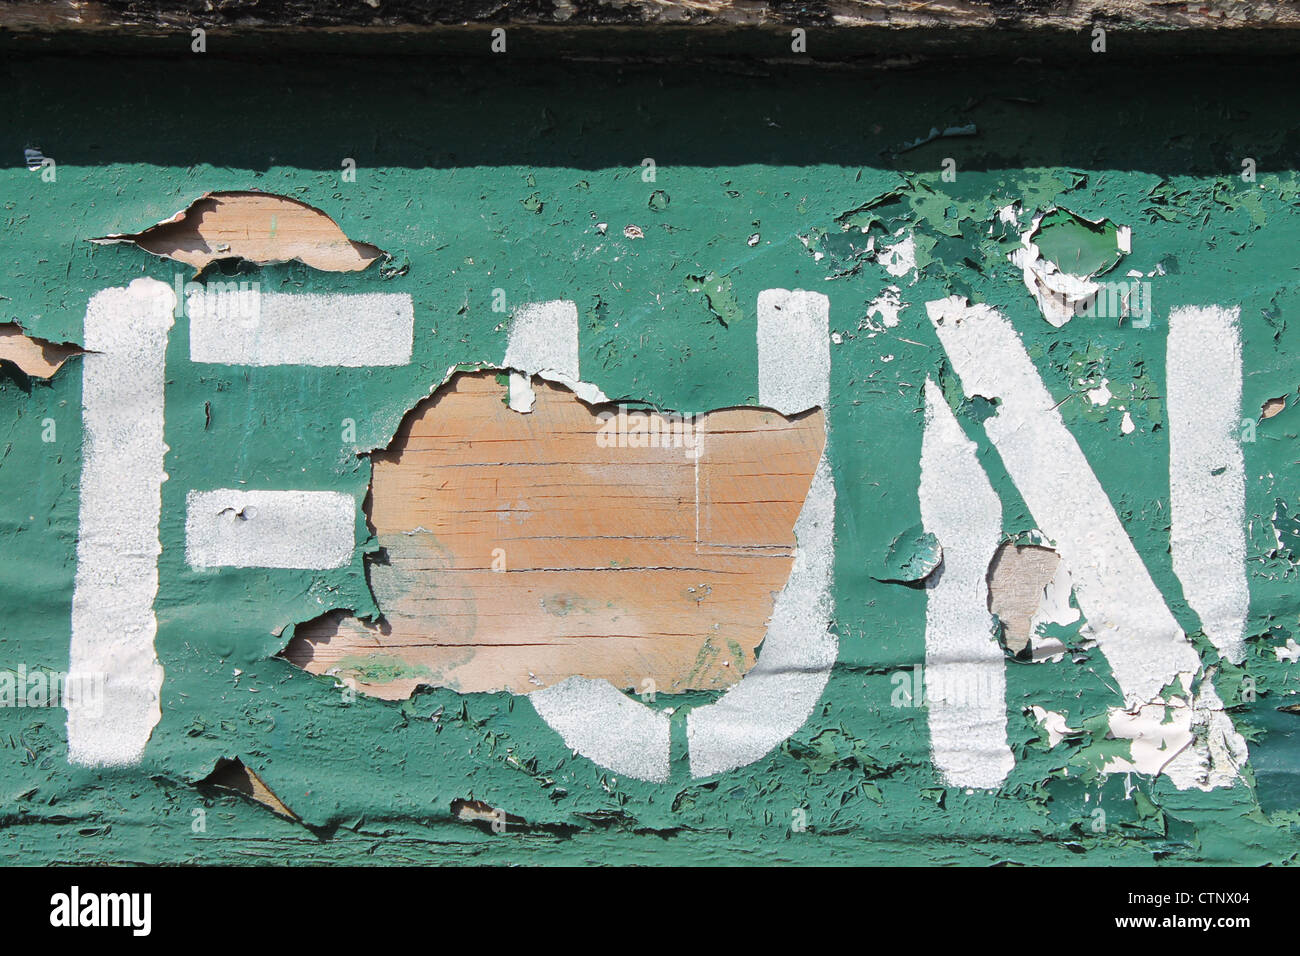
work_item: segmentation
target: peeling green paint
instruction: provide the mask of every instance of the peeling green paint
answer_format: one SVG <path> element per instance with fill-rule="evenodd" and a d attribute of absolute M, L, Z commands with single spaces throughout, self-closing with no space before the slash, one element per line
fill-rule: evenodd
<path fill-rule="evenodd" d="M 1057 208 L 1044 213 L 1038 228 L 1030 235 L 1044 257 L 1066 272 L 1076 275 L 1093 276 L 1109 271 L 1120 262 L 1122 255 L 1117 249 L 1117 227 L 1106 219 L 1095 223 L 1076 215 L 1067 209 Z"/>
<path fill-rule="evenodd" d="M 933 572 L 942 562 L 942 547 L 935 535 L 924 530 L 922 524 L 918 523 L 900 533 L 893 539 L 872 575 L 877 581 L 904 583 L 920 581 Z"/>

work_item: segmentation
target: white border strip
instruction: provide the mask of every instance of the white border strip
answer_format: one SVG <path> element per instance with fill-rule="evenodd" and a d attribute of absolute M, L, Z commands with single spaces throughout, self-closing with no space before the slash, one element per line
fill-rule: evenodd
<path fill-rule="evenodd" d="M 82 409 L 84 430 L 76 572 L 71 614 L 70 675 L 103 679 L 102 710 L 93 700 L 68 700 L 68 754 L 70 763 L 95 766 L 137 764 L 161 715 L 159 699 L 164 673 L 154 650 L 157 624 L 153 606 L 158 592 L 159 529 L 164 462 L 164 376 L 168 333 L 172 325 L 176 297 L 167 284 L 142 277 L 125 288 L 105 289 L 90 298 L 84 322 Z"/>

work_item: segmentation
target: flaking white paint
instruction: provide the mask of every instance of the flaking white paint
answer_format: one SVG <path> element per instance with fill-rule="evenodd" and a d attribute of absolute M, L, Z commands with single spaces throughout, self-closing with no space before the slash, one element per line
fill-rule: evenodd
<path fill-rule="evenodd" d="M 190 491 L 187 496 L 186 533 L 186 559 L 196 569 L 223 567 L 299 569 L 327 569 L 341 567 L 350 562 L 355 544 L 356 503 L 351 495 L 327 491 L 218 489 L 209 491 Z"/>
<path fill-rule="evenodd" d="M 191 361 L 198 363 L 259 366 L 295 365 L 325 367 L 405 366 L 411 362 L 414 315 L 411 295 L 400 293 L 330 294 L 246 292 L 219 289 L 187 294 Z"/>
<path fill-rule="evenodd" d="M 1041 530 L 1053 541 L 1072 574 L 1075 595 L 1088 622 L 1086 630 L 1106 656 L 1126 701 L 1120 710 L 1135 715 L 1148 705 L 1165 705 L 1164 688 L 1174 686 L 1188 694 L 1202 666 L 1198 655 L 1173 617 L 1073 436 L 1069 432 L 1012 324 L 993 308 L 953 296 L 927 303 L 927 312 L 967 395 L 998 400 L 997 411 L 983 425 Z M 1207 676 L 1189 713 L 1205 742 L 1190 746 L 1182 763 L 1168 771 L 1177 785 L 1205 788 L 1230 784 L 1246 754 L 1245 740 L 1234 729 Z"/>
<path fill-rule="evenodd" d="M 1241 417 L 1242 363 L 1239 309 L 1178 307 L 1169 314 L 1166 397 L 1169 431 L 1171 525 L 1170 540 L 1173 567 L 1189 604 L 1199 617 L 1205 635 L 1228 661 L 1241 663 L 1245 655 L 1245 629 L 1250 601 L 1246 569 L 1245 467 L 1239 432 Z"/>
<path fill-rule="evenodd" d="M 164 394 L 166 346 L 175 307 L 175 294 L 166 283 L 141 277 L 125 288 L 104 289 L 90 299 L 85 317 L 82 398 L 84 436 L 75 581 L 71 614 L 70 674 L 103 682 L 101 700 L 67 700 L 69 762 L 95 766 L 137 764 L 161 715 L 159 699 L 164 673 L 155 650 L 161 491 L 165 479 Z"/>
<path fill-rule="evenodd" d="M 995 621 L 989 609 L 988 569 L 1001 540 L 1002 506 L 977 458 L 975 444 L 966 437 L 937 385 L 928 378 L 925 385 L 926 414 L 922 446 L 919 498 L 923 527 L 938 539 L 943 548 L 942 564 L 926 581 L 925 691 L 933 761 L 951 787 L 997 788 L 1015 765 L 1007 742 L 1006 691 L 1004 653 L 994 635 Z"/>

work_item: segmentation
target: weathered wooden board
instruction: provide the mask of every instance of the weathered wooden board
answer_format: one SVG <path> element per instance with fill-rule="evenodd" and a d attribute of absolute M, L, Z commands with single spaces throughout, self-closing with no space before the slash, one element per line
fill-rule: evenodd
<path fill-rule="evenodd" d="M 13 141 L 0 173 L 0 313 L 10 346 L 69 351 L 53 374 L 0 373 L 0 763 L 6 858 L 160 862 L 529 862 L 1286 863 L 1295 856 L 1300 469 L 1295 452 L 1300 177 L 1293 130 L 1269 107 L 1300 95 L 1290 62 L 1114 64 L 1100 52 L 1086 72 L 1020 60 L 892 71 L 741 62 L 676 69 L 633 63 L 275 57 L 274 84 L 214 52 L 144 60 L 26 56 L 5 59 L 0 124 Z M 192 262 L 93 237 L 136 234 L 211 193 L 306 202 L 346 239 L 387 251 L 361 270 L 314 269 L 268 216 L 199 243 L 222 261 Z M 688 418 L 703 450 L 602 441 L 602 413 L 624 408 Z M 206 311 L 234 283 L 233 314 Z"/>

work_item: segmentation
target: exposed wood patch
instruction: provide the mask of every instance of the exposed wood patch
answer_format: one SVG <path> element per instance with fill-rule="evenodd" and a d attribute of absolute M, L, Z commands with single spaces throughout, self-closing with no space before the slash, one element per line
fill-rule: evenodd
<path fill-rule="evenodd" d="M 297 821 L 299 817 L 290 810 L 258 776 L 237 758 L 231 759 L 222 758 L 217 763 L 212 773 L 201 781 L 199 785 L 237 792 L 267 807 L 276 813 L 289 819 Z"/>
<path fill-rule="evenodd" d="M 27 336 L 17 323 L 0 324 L 0 360 L 9 361 L 16 365 L 27 375 L 34 378 L 48 378 L 71 356 L 80 354 L 84 351 L 76 345 L 54 343 Z"/>
<path fill-rule="evenodd" d="M 990 609 L 1003 624 L 1003 643 L 1013 654 L 1020 655 L 1029 647 L 1032 631 L 1032 621 L 1043 602 L 1044 590 L 1053 579 L 1060 564 L 1060 558 L 1053 549 L 1033 545 L 1019 546 L 1007 541 L 997 551 L 990 565 L 988 577 Z"/>
<path fill-rule="evenodd" d="M 462 799 L 454 799 L 451 803 L 451 813 L 458 819 L 465 822 L 490 822 L 504 818 L 508 819 L 505 813 L 482 801 Z"/>
<path fill-rule="evenodd" d="M 511 813 L 480 800 L 458 798 L 451 801 L 450 809 L 453 818 L 472 825 L 484 832 L 499 836 L 509 834 L 550 834 L 556 836 L 570 836 L 582 829 L 579 825 L 564 823 L 531 823 L 525 818 Z"/>
<path fill-rule="evenodd" d="M 369 567 L 371 586 L 385 617 L 374 625 L 338 611 L 298 627 L 283 656 L 314 673 L 332 673 L 379 697 L 404 698 L 420 685 L 445 686 L 463 692 L 507 690 L 523 694 L 578 674 L 643 691 L 649 679 L 659 693 L 733 685 L 752 666 L 777 594 L 789 576 L 794 550 L 793 529 L 825 442 L 821 410 L 790 418 L 762 409 L 718 410 L 686 424 L 654 414 L 627 413 L 622 447 L 613 428 L 564 387 L 536 380 L 537 403 L 532 414 L 516 414 L 505 405 L 507 386 L 493 373 L 459 374 L 407 416 L 388 450 L 376 453 L 367 511 L 383 550 Z"/>
<path fill-rule="evenodd" d="M 170 218 L 135 234 L 116 234 L 89 240 L 98 243 L 130 242 L 152 254 L 186 263 L 200 271 L 219 260 L 238 259 L 261 265 L 297 260 L 321 271 L 346 272 L 363 270 L 386 253 L 374 245 L 350 240 L 332 218 L 317 208 L 287 197 L 253 191 L 209 192 Z"/>
<path fill-rule="evenodd" d="M 1261 411 L 1261 419 L 1268 419 L 1281 413 L 1286 407 L 1286 395 L 1268 399 L 1262 404 Z"/>

